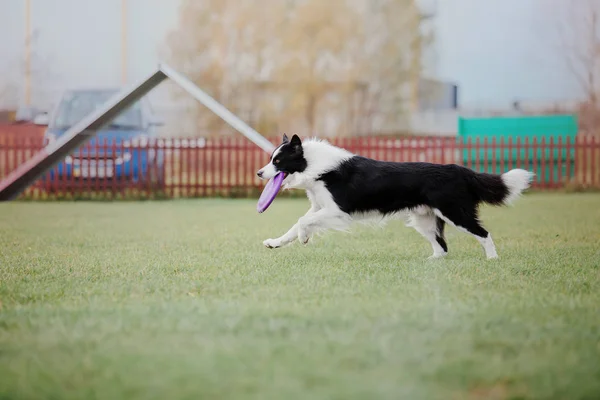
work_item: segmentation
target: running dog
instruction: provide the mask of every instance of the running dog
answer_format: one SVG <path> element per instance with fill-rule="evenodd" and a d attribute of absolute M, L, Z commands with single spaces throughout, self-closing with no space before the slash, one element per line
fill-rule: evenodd
<path fill-rule="evenodd" d="M 431 243 L 433 250 L 432 258 L 447 256 L 448 248 L 444 235 L 445 224 L 450 224 L 465 232 L 472 234 L 482 246 L 488 259 L 498 257 L 491 235 L 481 224 L 478 217 L 478 206 L 483 203 L 499 206 L 511 204 L 531 184 L 534 173 L 521 169 L 513 169 L 501 175 L 479 173 L 460 165 L 443 165 L 421 162 L 385 162 L 359 156 L 320 139 L 310 139 L 303 141 L 295 134 L 291 139 L 283 134 L 283 141 L 272 153 L 269 163 L 256 173 L 262 179 L 270 179 L 280 172 L 287 174 L 282 184 L 284 189 L 296 188 L 305 190 L 311 205 L 307 213 L 283 235 L 274 239 L 267 239 L 262 243 L 268 248 L 278 248 L 291 243 L 297 239 L 305 245 L 315 233 L 329 229 L 346 230 L 353 221 L 362 220 L 384 219 L 399 215 L 408 215 L 408 225 L 414 228 Z"/>

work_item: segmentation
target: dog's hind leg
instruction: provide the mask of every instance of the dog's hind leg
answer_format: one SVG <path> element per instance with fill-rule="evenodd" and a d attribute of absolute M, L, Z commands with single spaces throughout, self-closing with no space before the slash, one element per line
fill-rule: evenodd
<path fill-rule="evenodd" d="M 445 240 L 444 230 L 445 226 L 445 221 L 442 219 L 436 216 L 436 241 L 443 249 L 446 253 L 448 252 L 448 248 L 447 244 Z"/>
<path fill-rule="evenodd" d="M 433 250 L 433 254 L 429 257 L 430 259 L 439 258 L 447 255 L 448 248 L 444 238 L 444 221 L 438 218 L 430 210 L 424 213 L 411 212 L 409 216 L 409 221 L 408 225 L 415 229 L 431 243 Z"/>
<path fill-rule="evenodd" d="M 498 255 L 490 233 L 482 227 L 477 216 L 477 212 L 475 208 L 469 211 L 464 211 L 470 209 L 464 208 L 449 208 L 445 210 L 434 209 L 435 214 L 444 221 L 453 225 L 459 229 L 468 232 L 474 236 L 482 246 L 488 259 L 498 258 Z"/>

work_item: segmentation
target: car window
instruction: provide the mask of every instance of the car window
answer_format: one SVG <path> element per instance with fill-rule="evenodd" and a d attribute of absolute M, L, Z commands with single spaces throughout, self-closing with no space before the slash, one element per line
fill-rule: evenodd
<path fill-rule="evenodd" d="M 52 123 L 52 128 L 59 129 L 68 129 L 80 121 L 89 114 L 102 105 L 112 96 L 117 92 L 112 91 L 80 91 L 76 92 L 69 92 L 63 98 L 58 108 Z M 109 124 L 115 128 L 126 129 L 143 129 L 142 111 L 139 100 L 125 110 Z"/>

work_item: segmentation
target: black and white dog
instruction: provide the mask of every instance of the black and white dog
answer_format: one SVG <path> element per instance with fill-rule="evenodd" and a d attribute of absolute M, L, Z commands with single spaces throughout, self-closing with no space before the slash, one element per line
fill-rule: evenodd
<path fill-rule="evenodd" d="M 284 189 L 297 188 L 306 190 L 311 207 L 288 232 L 276 239 L 267 239 L 262 243 L 269 248 L 277 248 L 291 243 L 297 239 L 305 245 L 316 232 L 329 229 L 346 230 L 352 221 L 384 218 L 403 214 L 408 216 L 408 226 L 412 226 L 432 244 L 433 252 L 432 258 L 444 257 L 449 251 L 443 234 L 446 222 L 473 235 L 484 248 L 487 258 L 498 258 L 494 243 L 489 232 L 482 227 L 478 217 L 478 204 L 485 203 L 496 205 L 505 205 L 511 203 L 529 186 L 534 174 L 523 169 L 513 169 L 501 175 L 479 173 L 459 165 L 442 165 L 419 162 L 396 163 L 379 161 L 355 155 L 345 150 L 318 139 L 302 140 L 295 134 L 290 141 L 284 134 L 282 144 L 273 151 L 269 163 L 256 173 L 262 179 L 270 179 L 280 172 L 285 172 Z"/>

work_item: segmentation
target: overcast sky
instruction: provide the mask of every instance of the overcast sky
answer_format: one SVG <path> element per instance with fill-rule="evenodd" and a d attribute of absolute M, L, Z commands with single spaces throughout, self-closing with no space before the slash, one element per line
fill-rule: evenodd
<path fill-rule="evenodd" d="M 578 96 L 578 91 L 562 59 L 554 53 L 555 30 L 552 21 L 561 13 L 549 5 L 553 0 L 438 0 L 437 43 L 438 77 L 458 83 L 460 87 L 460 102 L 467 106 L 506 106 L 516 99 L 541 103 L 572 99 Z M 120 83 L 120 0 L 32 0 L 32 27 L 37 33 L 34 96 L 40 102 L 47 103 L 66 87 L 88 86 L 114 86 Z M 129 78 L 139 79 L 154 68 L 160 57 L 160 50 L 164 45 L 166 32 L 176 27 L 179 0 L 129 0 Z M 24 0 L 0 0 L 0 88 L 11 84 L 16 94 L 22 94 L 22 75 L 19 71 L 19 64 L 22 59 L 25 34 Z M 571 0 L 561 0 L 566 4 Z"/>

